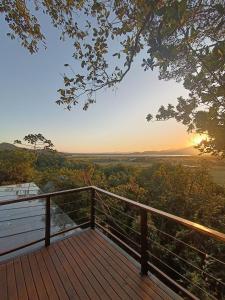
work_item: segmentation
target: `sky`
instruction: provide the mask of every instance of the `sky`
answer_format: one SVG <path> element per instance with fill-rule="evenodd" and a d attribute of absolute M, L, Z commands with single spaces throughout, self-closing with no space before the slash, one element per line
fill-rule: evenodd
<path fill-rule="evenodd" d="M 1 58 L 0 71 L 0 142 L 12 142 L 16 139 L 21 139 L 29 133 L 41 133 L 47 138 L 52 140 L 57 150 L 68 152 L 123 152 L 174 149 L 183 148 L 191 145 L 192 137 L 186 133 L 186 128 L 182 125 L 173 120 L 162 122 L 146 122 L 147 113 L 156 113 L 160 105 L 165 105 L 169 103 L 176 104 L 176 98 L 181 95 L 186 96 L 187 92 L 180 84 L 173 81 L 159 81 L 157 70 L 144 72 L 140 65 L 140 60 L 135 62 L 130 72 L 116 90 L 105 90 L 97 94 L 97 104 L 91 105 L 88 111 L 83 111 L 81 106 L 75 107 L 70 111 L 56 104 L 57 96 L 57 89 L 63 87 L 63 82 L 61 74 L 65 72 L 64 63 L 71 63 L 76 70 L 76 63 L 71 58 L 73 49 L 70 41 L 63 42 L 59 41 L 58 34 L 44 19 L 43 23 L 47 39 L 47 50 L 41 47 L 37 54 L 31 55 L 26 49 L 22 48 L 17 40 L 11 41 L 6 35 L 7 27 L 1 18 L 0 47 Z"/>

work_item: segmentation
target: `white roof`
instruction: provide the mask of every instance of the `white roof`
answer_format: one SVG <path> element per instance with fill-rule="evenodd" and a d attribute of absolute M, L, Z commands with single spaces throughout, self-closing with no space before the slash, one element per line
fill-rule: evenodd
<path fill-rule="evenodd" d="M 19 184 L 11 185 L 0 186 L 0 201 L 2 200 L 18 198 L 23 196 L 27 196 L 36 195 L 40 193 L 40 188 L 33 182 L 29 182 L 31 183 L 23 183 Z"/>
<path fill-rule="evenodd" d="M 0 205 L 0 253 L 8 250 L 39 239 L 44 237 L 45 233 L 45 210 L 46 208 L 44 199 L 37 199 L 35 200 L 22 202 L 18 202 L 11 204 L 7 204 L 3 206 Z M 7 199 L 13 199 L 31 195 L 35 195 L 40 194 L 40 189 L 35 183 L 31 182 L 29 183 L 25 183 L 13 185 L 0 186 L 0 202 Z M 52 199 L 51 204 L 51 230 L 52 234 L 71 227 L 74 227 L 76 224 L 70 217 L 68 213 L 57 206 Z M 29 250 L 34 249 L 40 246 L 40 243 L 0 257 L 0 262 L 2 261 L 23 253 Z M 73 232 L 82 230 L 78 228 L 73 231 L 63 234 L 63 236 L 71 234 Z M 58 238 L 61 236 L 53 238 L 53 240 Z M 43 245 L 42 241 L 41 245 Z"/>

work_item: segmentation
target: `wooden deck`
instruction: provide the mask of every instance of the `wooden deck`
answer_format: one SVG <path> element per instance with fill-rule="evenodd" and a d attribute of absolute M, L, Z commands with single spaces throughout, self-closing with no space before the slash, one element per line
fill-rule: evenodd
<path fill-rule="evenodd" d="M 174 294 L 162 284 L 148 277 L 141 277 L 137 266 L 115 246 L 96 231 L 90 230 L 86 230 L 79 234 L 56 242 L 46 248 L 42 248 L 36 251 L 16 258 L 0 265 L 0 300 L 7 300 L 26 299 L 35 300 L 50 299 L 54 300 L 58 299 L 62 300 L 67 299 L 134 299 L 175 299 Z"/>

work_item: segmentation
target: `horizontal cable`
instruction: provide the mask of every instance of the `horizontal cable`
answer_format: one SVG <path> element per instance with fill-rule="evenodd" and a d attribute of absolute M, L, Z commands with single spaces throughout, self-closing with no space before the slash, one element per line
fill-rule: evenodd
<path fill-rule="evenodd" d="M 16 220 L 29 218 L 34 217 L 41 216 L 45 216 L 45 214 L 36 214 L 38 215 L 27 216 L 15 218 L 4 220 L 0 220 L 0 223 L 5 222 L 13 221 Z M 51 217 L 52 216 L 54 215 L 54 216 L 62 214 L 68 214 L 82 210 L 80 209 L 76 210 L 74 210 L 67 212 L 63 212 L 65 211 L 58 213 L 51 213 Z"/>
<path fill-rule="evenodd" d="M 164 282 L 168 282 L 170 284 L 167 286 L 171 286 L 172 285 L 177 291 L 177 289 L 183 294 L 188 297 L 187 299 L 197 300 L 201 300 L 199 298 L 195 296 L 192 292 L 188 291 L 185 287 L 181 285 L 183 283 L 178 283 L 177 281 L 173 280 L 171 276 L 168 275 L 158 267 L 154 264 L 149 261 L 148 262 L 148 267 L 151 272 L 157 273 L 160 277 L 162 276 Z M 181 299 L 185 299 L 187 298 L 183 298 Z"/>
<path fill-rule="evenodd" d="M 75 204 L 76 203 L 77 205 L 77 199 L 73 200 L 75 201 L 65 202 L 65 199 L 63 199 L 63 202 L 56 203 L 58 202 L 55 200 L 53 200 L 56 204 L 60 206 L 61 204 L 63 206 L 69 204 Z"/>
<path fill-rule="evenodd" d="M 197 270 L 201 273 L 203 273 L 210 277 L 214 280 L 223 285 L 224 287 L 225 285 L 225 283 L 219 279 L 210 274 L 196 266 L 190 262 L 186 260 L 177 254 L 167 248 L 159 243 L 159 242 L 152 240 L 154 239 L 148 238 L 147 239 L 152 241 L 153 243 L 158 245 L 161 248 L 165 250 L 184 262 Z"/>
<path fill-rule="evenodd" d="M 0 212 L 5 211 L 15 210 L 18 209 L 22 209 L 36 207 L 41 207 L 45 208 L 45 203 L 36 205 L 25 206 L 17 207 L 2 209 L 0 209 Z"/>
<path fill-rule="evenodd" d="M 42 227 L 40 228 L 39 228 L 31 230 L 26 231 L 13 234 L 2 236 L 0 236 L 0 238 L 6 238 L 19 235 L 26 233 L 37 231 L 46 229 L 44 228 L 46 227 Z"/>
<path fill-rule="evenodd" d="M 117 222 L 115 222 L 117 227 L 119 227 L 121 230 L 122 231 L 125 233 L 127 233 L 125 229 L 120 226 Z M 96 211 L 100 212 L 102 215 L 107 216 L 106 214 L 97 208 L 95 206 Z M 107 222 L 108 226 L 111 226 L 108 224 Z M 97 218 L 97 215 L 96 216 Z"/>
<path fill-rule="evenodd" d="M 11 199 L 0 201 L 0 206 L 3 206 L 16 203 L 24 202 L 34 200 L 38 200 L 43 199 L 45 200 L 54 197 L 69 194 L 74 193 L 78 193 L 86 191 L 89 191 L 93 188 L 89 186 L 85 186 L 87 187 L 83 187 L 72 189 L 59 191 L 47 193 L 37 194 L 39 195 L 34 195 L 18 198 Z"/>
<path fill-rule="evenodd" d="M 60 207 L 63 206 L 70 204 L 75 204 L 76 202 L 75 201 L 67 202 L 61 202 L 63 203 L 59 202 L 61 203 L 56 203 L 58 202 L 54 200 L 54 201 L 56 204 L 57 205 Z"/>
<path fill-rule="evenodd" d="M 96 217 L 97 221 L 104 222 L 104 224 L 108 225 L 111 229 L 115 231 L 120 235 L 122 236 L 130 242 L 136 247 L 140 249 L 140 245 L 134 241 L 132 240 L 117 229 L 116 229 L 108 224 L 104 221 L 97 217 L 97 219 Z"/>
<path fill-rule="evenodd" d="M 108 218 L 110 218 L 117 223 L 117 222 L 123 226 L 129 229 L 138 235 L 140 235 L 140 233 L 135 230 L 127 225 L 118 220 L 114 217 L 111 217 L 113 216 L 107 214 L 95 207 L 95 209 L 104 215 Z"/>
<path fill-rule="evenodd" d="M 175 240 L 180 243 L 181 243 L 186 246 L 197 252 L 201 253 L 201 254 L 210 258 L 224 265 L 225 265 L 225 262 L 222 261 L 209 254 L 208 254 L 197 248 L 189 244 L 188 244 L 185 242 L 167 233 L 156 228 L 153 228 L 153 230 L 155 230 L 173 239 L 174 240 Z"/>
<path fill-rule="evenodd" d="M 80 220 L 89 219 L 90 218 L 90 214 L 89 214 L 86 216 L 78 219 L 74 222 L 80 222 Z"/>
<path fill-rule="evenodd" d="M 0 223 L 13 221 L 18 220 L 25 219 L 33 217 L 41 216 L 45 216 L 45 214 L 36 214 L 38 215 L 27 216 L 15 218 L 4 220 L 0 220 Z"/>
<path fill-rule="evenodd" d="M 217 300 L 216 298 L 203 289 L 198 285 L 194 283 L 189 279 L 183 275 L 181 274 L 177 271 L 162 260 L 154 255 L 148 251 L 147 251 L 149 255 L 156 259 L 157 260 L 171 270 L 175 273 L 177 274 L 185 280 L 189 282 L 192 285 L 196 287 L 209 296 L 213 299 Z"/>
<path fill-rule="evenodd" d="M 2 236 L 0 236 L 0 240 L 2 238 L 6 238 L 19 235 L 27 233 L 37 231 L 46 229 L 44 228 L 46 227 L 43 227 L 39 228 L 31 230 L 21 232 L 8 235 Z M 78 222 L 81 220 L 89 218 L 90 215 L 88 215 L 86 216 L 81 218 L 75 221 Z"/>
<path fill-rule="evenodd" d="M 67 228 L 61 231 L 51 234 L 51 237 L 53 237 L 60 234 L 61 233 L 62 233 L 78 228 L 84 224 L 89 223 L 89 220 L 88 222 L 84 222 L 79 224 L 80 220 L 81 222 L 81 220 L 85 220 L 90 218 L 90 216 L 86 216 L 81 218 L 77 220 L 76 219 L 76 223 L 78 223 L 78 224 L 75 224 L 75 226 L 70 226 Z M 66 225 L 65 223 L 64 225 Z"/>
<path fill-rule="evenodd" d="M 57 236 L 61 234 L 66 233 L 73 230 L 84 227 L 88 227 L 89 224 L 90 226 L 90 222 L 88 221 L 89 222 L 85 222 L 73 227 L 68 228 L 61 231 L 55 233 L 50 236 L 51 238 Z"/>
<path fill-rule="evenodd" d="M 110 208 L 125 216 L 134 219 L 132 220 L 136 220 L 136 218 L 130 215 L 126 214 L 126 213 L 119 210 L 119 209 L 112 207 L 114 206 L 107 205 L 107 209 L 109 207 Z M 97 202 L 98 202 L 102 205 L 106 207 L 106 206 L 103 202 L 95 198 L 95 200 L 97 200 Z"/>
<path fill-rule="evenodd" d="M 55 215 L 68 214 L 72 214 L 70 213 L 81 211 L 81 209 L 75 209 L 77 210 L 67 211 L 69 212 L 64 211 L 57 213 L 53 214 Z"/>
<path fill-rule="evenodd" d="M 113 240 L 117 242 L 116 243 L 130 255 L 134 258 L 139 262 L 140 262 L 140 253 L 139 253 L 133 248 L 127 244 L 117 236 L 114 234 L 109 230 L 100 224 L 96 222 L 96 225 L 98 228 L 99 229 L 105 233 L 106 233 L 107 237 L 108 237 Z"/>

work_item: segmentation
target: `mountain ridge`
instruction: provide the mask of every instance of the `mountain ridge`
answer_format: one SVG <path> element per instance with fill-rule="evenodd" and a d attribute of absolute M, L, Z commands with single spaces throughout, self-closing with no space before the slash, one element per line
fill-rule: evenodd
<path fill-rule="evenodd" d="M 16 150 L 14 149 L 19 148 L 13 144 L 4 142 L 3 142 L 1 143 L 0 144 L 0 151 L 5 150 Z"/>

